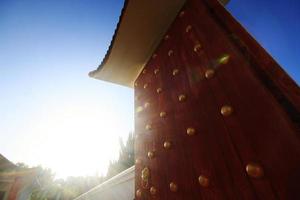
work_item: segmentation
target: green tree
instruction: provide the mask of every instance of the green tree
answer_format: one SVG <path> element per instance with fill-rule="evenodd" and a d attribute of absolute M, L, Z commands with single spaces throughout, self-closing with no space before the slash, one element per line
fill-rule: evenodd
<path fill-rule="evenodd" d="M 116 161 L 111 161 L 109 165 L 108 170 L 106 177 L 106 179 L 108 179 L 112 177 L 134 165 L 134 134 L 132 133 L 130 133 L 127 139 L 126 143 L 125 145 L 123 141 L 120 137 L 119 142 L 120 146 L 119 159 Z"/>
<path fill-rule="evenodd" d="M 134 134 L 130 133 L 125 144 L 122 139 L 119 139 L 120 148 L 119 157 L 117 161 L 111 161 L 109 165 L 107 174 L 105 177 L 96 175 L 90 176 L 69 177 L 65 179 L 55 179 L 55 174 L 49 169 L 39 166 L 36 168 L 39 172 L 31 196 L 31 200 L 71 200 L 84 193 L 108 179 L 117 174 L 130 167 L 134 165 Z M 18 170 L 26 169 L 30 168 L 26 164 L 22 163 L 16 163 Z"/>

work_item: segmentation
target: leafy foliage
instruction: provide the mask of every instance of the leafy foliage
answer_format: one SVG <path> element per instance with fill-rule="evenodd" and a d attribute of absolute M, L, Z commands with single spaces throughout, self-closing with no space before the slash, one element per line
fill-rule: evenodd
<path fill-rule="evenodd" d="M 116 161 L 111 161 L 108 168 L 107 174 L 105 177 L 96 175 L 95 176 L 77 177 L 69 177 L 66 179 L 55 179 L 55 175 L 50 169 L 46 169 L 38 166 L 40 173 L 37 179 L 37 182 L 34 188 L 31 196 L 31 200 L 70 200 L 75 198 L 81 194 L 86 192 L 92 188 L 126 169 L 134 165 L 134 137 L 133 133 L 130 133 L 127 140 L 125 145 L 122 139 L 119 140 L 120 144 L 120 148 L 119 159 Z M 17 163 L 18 167 L 23 168 L 28 168 L 28 166 L 23 163 Z"/>
<path fill-rule="evenodd" d="M 130 133 L 127 140 L 125 146 L 122 139 L 119 139 L 120 148 L 119 159 L 116 161 L 111 161 L 109 165 L 108 170 L 106 177 L 107 179 L 112 177 L 117 174 L 125 170 L 134 165 L 134 137 L 133 133 Z"/>

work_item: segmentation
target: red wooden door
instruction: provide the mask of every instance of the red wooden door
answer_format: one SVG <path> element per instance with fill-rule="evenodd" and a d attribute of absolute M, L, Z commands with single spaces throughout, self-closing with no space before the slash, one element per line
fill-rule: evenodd
<path fill-rule="evenodd" d="M 135 130 L 137 138 L 135 143 L 136 165 L 136 199 L 246 199 L 300 199 L 300 185 L 298 181 L 300 174 L 300 156 L 299 125 L 300 91 L 298 87 L 277 64 L 231 16 L 216 0 L 189 0 L 186 4 L 169 29 L 164 39 L 137 79 L 135 86 Z"/>

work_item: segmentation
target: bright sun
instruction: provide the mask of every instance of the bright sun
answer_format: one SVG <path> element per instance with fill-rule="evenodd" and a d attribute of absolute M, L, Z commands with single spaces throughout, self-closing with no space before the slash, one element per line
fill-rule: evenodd
<path fill-rule="evenodd" d="M 129 132 L 132 128 L 132 125 L 127 123 L 124 119 L 113 106 L 99 104 L 99 107 L 80 106 L 71 104 L 63 105 L 58 107 L 39 112 L 35 119 L 31 120 L 32 124 L 27 124 L 26 127 L 31 127 L 26 132 L 26 137 L 22 139 L 22 146 L 27 150 L 19 153 L 21 158 L 25 158 L 25 161 L 33 165 L 40 164 L 52 169 L 56 174 L 56 178 L 64 178 L 70 176 L 79 176 L 99 174 L 105 174 L 109 161 L 118 157 L 119 146 L 118 137 L 126 139 Z M 131 116 L 127 116 L 129 119 Z"/>

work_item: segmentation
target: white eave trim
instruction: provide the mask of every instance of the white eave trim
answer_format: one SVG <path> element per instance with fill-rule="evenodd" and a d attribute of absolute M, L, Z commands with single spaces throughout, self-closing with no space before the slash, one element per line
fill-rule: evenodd
<path fill-rule="evenodd" d="M 163 0 L 159 1 L 139 0 L 129 0 L 125 2 L 125 6 L 112 42 L 108 52 L 100 66 L 95 70 L 89 73 L 89 76 L 98 79 L 118 84 L 129 87 L 133 87 L 134 81 L 157 47 L 168 29 L 183 6 L 186 0 Z M 219 0 L 224 5 L 228 4 L 229 0 Z"/>

